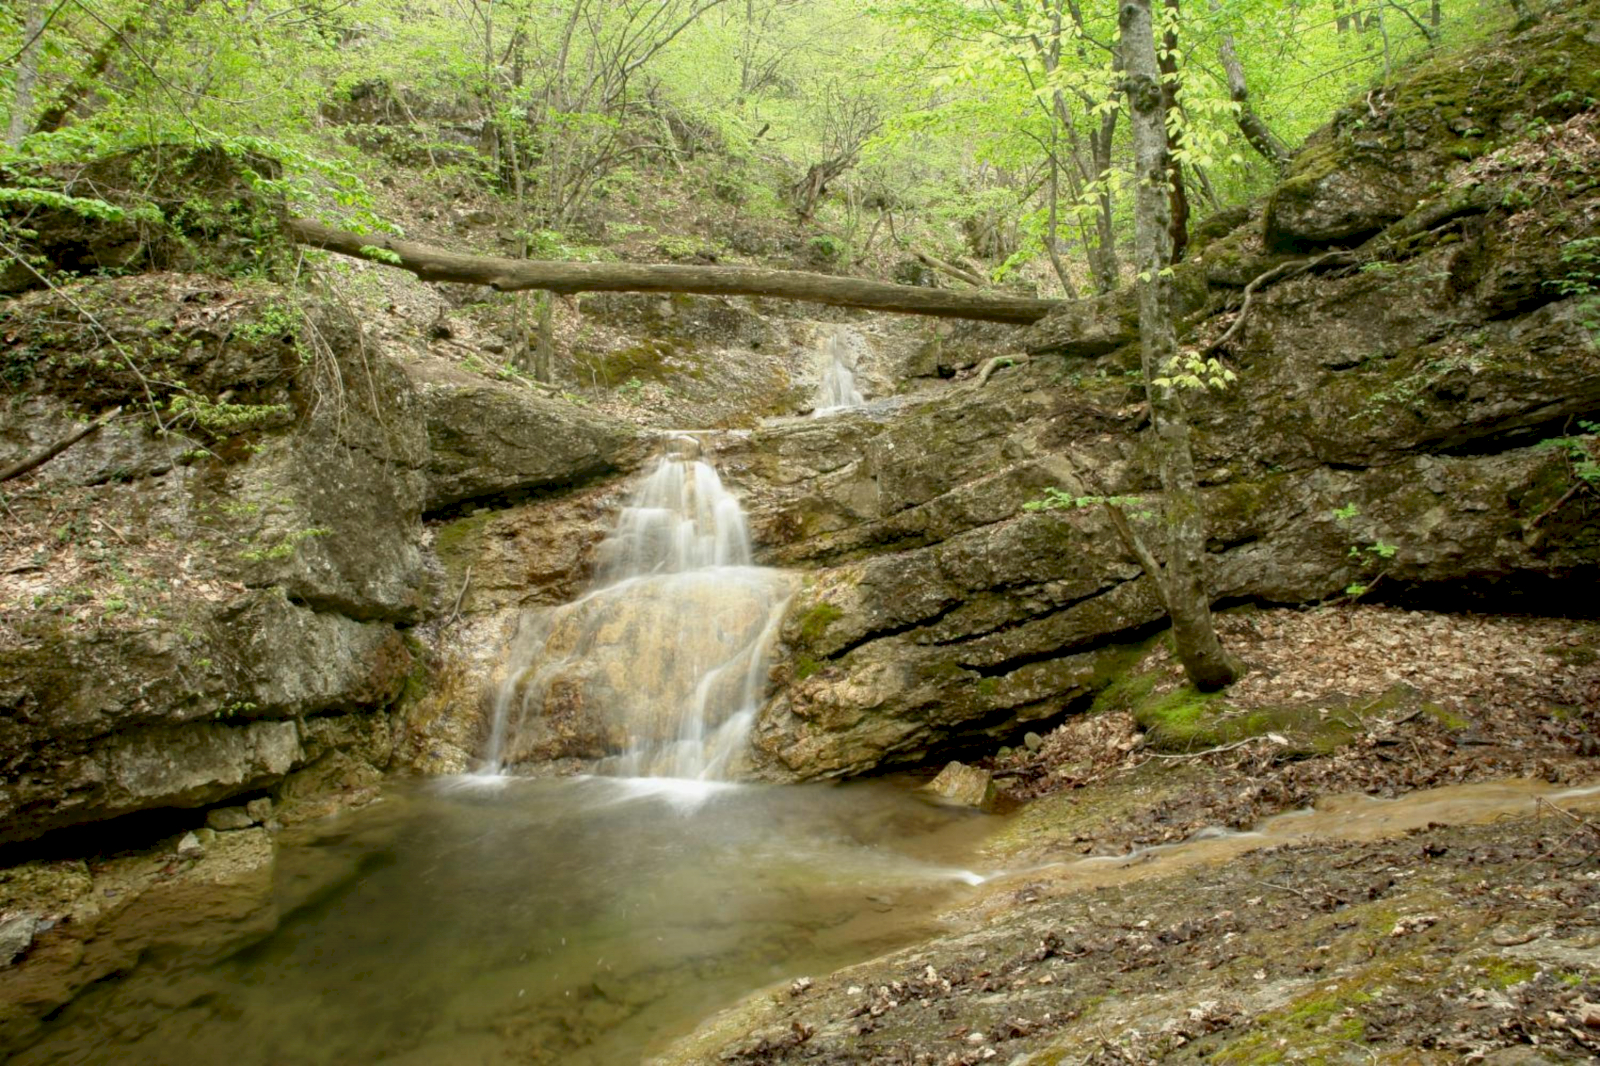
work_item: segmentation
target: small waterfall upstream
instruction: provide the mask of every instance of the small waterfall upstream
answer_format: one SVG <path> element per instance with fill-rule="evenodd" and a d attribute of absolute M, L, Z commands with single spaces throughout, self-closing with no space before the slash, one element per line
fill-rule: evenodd
<path fill-rule="evenodd" d="M 493 774 L 526 760 L 572 755 L 598 760 L 602 772 L 619 775 L 725 780 L 736 770 L 767 683 L 768 653 L 794 584 L 789 574 L 751 564 L 751 546 L 743 511 L 710 464 L 699 458 L 699 441 L 680 437 L 635 491 L 613 532 L 600 545 L 594 590 L 571 604 L 525 615 L 512 645 L 506 679 L 497 696 L 484 769 Z"/>
<path fill-rule="evenodd" d="M 819 416 L 845 409 L 861 406 L 867 401 L 857 386 L 855 373 L 858 363 L 859 335 L 842 327 L 830 331 L 818 351 L 824 365 L 815 401 L 814 414 Z"/>

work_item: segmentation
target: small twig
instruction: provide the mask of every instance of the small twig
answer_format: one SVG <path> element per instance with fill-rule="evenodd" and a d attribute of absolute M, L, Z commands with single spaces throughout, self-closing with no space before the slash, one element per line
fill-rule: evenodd
<path fill-rule="evenodd" d="M 466 570 L 462 585 L 455 599 L 454 605 L 451 613 L 444 623 L 444 628 L 448 628 L 458 618 L 471 578 L 472 568 L 470 564 Z"/>
<path fill-rule="evenodd" d="M 1310 902 L 1315 902 L 1309 893 L 1292 886 L 1279 884 L 1262 880 L 1258 880 L 1255 882 L 1266 887 L 1293 893 Z"/>
<path fill-rule="evenodd" d="M 1563 496 L 1529 522 L 1529 529 L 1536 528 L 1573 498 L 1587 483 L 1580 480 L 1573 484 Z"/>
<path fill-rule="evenodd" d="M 1247 738 L 1230 744 L 1215 747 L 1198 752 L 1183 754 L 1165 754 L 1154 752 L 1150 753 L 1152 757 L 1170 760 L 1183 760 L 1199 758 L 1210 755 L 1234 750 L 1254 742 L 1269 739 L 1264 736 Z"/>
<path fill-rule="evenodd" d="M 55 442 L 36 454 L 18 461 L 0 471 L 0 483 L 23 475 L 43 465 L 75 444 L 96 432 L 121 413 L 122 407 L 118 406 L 96 420 Z"/>
<path fill-rule="evenodd" d="M 1542 809 L 1547 808 L 1553 812 L 1562 816 L 1574 824 L 1591 830 L 1600 834 L 1600 828 L 1587 820 L 1550 802 L 1542 797 L 1536 797 L 1536 809 Z"/>

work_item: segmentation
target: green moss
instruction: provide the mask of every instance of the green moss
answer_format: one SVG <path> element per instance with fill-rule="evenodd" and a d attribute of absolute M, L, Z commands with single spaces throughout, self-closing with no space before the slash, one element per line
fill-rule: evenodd
<path fill-rule="evenodd" d="M 1229 702 L 1225 692 L 1202 693 L 1187 684 L 1166 693 L 1154 694 L 1155 674 L 1149 673 L 1124 680 L 1103 694 L 1097 705 L 1129 710 L 1153 747 L 1182 752 L 1201 750 L 1270 734 L 1281 737 L 1285 754 L 1316 755 L 1331 753 L 1348 743 L 1361 729 L 1361 717 L 1383 707 L 1397 706 L 1405 701 L 1405 694 L 1397 690 L 1365 705 L 1303 705 L 1242 709 Z"/>
<path fill-rule="evenodd" d="M 692 345 L 678 338 L 657 336 L 645 339 L 634 345 L 606 352 L 575 353 L 575 360 L 584 364 L 603 384 L 615 387 L 631 381 L 648 382 L 664 382 L 678 376 L 685 376 L 698 380 L 704 377 L 704 371 L 699 363 Z"/>
<path fill-rule="evenodd" d="M 1538 967 L 1527 960 L 1516 960 L 1499 957 L 1492 957 L 1480 961 L 1478 968 L 1480 973 L 1494 988 L 1503 990 L 1530 980 L 1538 973 Z"/>
<path fill-rule="evenodd" d="M 1544 652 L 1572 666 L 1581 667 L 1593 665 L 1600 658 L 1600 654 L 1593 647 L 1583 646 L 1575 646 L 1556 645 L 1544 648 Z"/>
<path fill-rule="evenodd" d="M 1117 711 L 1131 712 L 1149 697 L 1157 680 L 1155 671 L 1135 672 L 1122 672 L 1108 683 L 1097 695 L 1090 708 L 1090 714 Z"/>
<path fill-rule="evenodd" d="M 804 680 L 820 672 L 823 668 L 822 664 L 816 659 L 809 655 L 802 654 L 795 659 L 795 676 L 797 680 Z"/>
<path fill-rule="evenodd" d="M 436 552 L 448 563 L 468 549 L 494 517 L 493 513 L 487 512 L 481 514 L 473 515 L 450 522 L 436 529 L 434 544 Z"/>
<path fill-rule="evenodd" d="M 803 615 L 799 624 L 799 634 L 806 643 L 813 644 L 821 640 L 829 627 L 843 615 L 843 610 L 827 602 L 819 602 Z"/>
<path fill-rule="evenodd" d="M 1438 704 L 1429 702 L 1422 706 L 1423 713 L 1431 718 L 1448 730 L 1455 732 L 1463 731 L 1471 727 L 1473 723 L 1462 715 L 1457 714 Z"/>

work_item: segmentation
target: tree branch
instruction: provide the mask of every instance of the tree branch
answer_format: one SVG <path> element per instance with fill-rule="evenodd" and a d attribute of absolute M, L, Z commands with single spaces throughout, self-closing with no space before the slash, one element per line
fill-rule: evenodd
<path fill-rule="evenodd" d="M 122 407 L 118 406 L 96 420 L 53 443 L 38 453 L 18 461 L 0 470 L 0 482 L 8 481 L 26 474 L 48 462 L 78 442 L 95 433 L 121 413 Z"/>

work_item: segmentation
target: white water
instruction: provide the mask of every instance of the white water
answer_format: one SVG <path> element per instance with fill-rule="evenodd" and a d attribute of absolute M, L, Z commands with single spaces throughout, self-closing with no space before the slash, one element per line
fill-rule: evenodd
<path fill-rule="evenodd" d="M 698 441 L 681 437 L 636 490 L 614 530 L 599 547 L 595 588 L 575 603 L 523 616 L 511 651 L 508 678 L 497 695 L 484 771 L 497 774 L 520 762 L 570 756 L 596 760 L 603 773 L 719 781 L 736 773 L 767 683 L 768 653 L 793 585 L 788 574 L 751 565 L 751 545 L 743 512 L 712 466 L 698 458 Z"/>
<path fill-rule="evenodd" d="M 815 401 L 815 415 L 822 415 L 845 409 L 863 406 L 866 401 L 856 383 L 856 372 L 858 361 L 857 335 L 843 327 L 838 327 L 828 333 L 819 350 L 823 368 Z"/>

